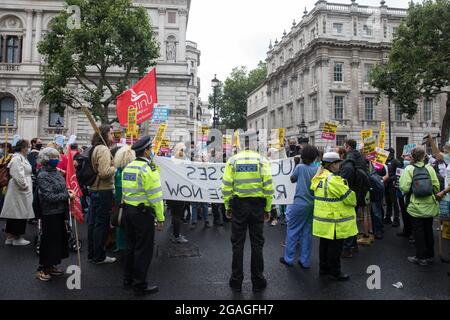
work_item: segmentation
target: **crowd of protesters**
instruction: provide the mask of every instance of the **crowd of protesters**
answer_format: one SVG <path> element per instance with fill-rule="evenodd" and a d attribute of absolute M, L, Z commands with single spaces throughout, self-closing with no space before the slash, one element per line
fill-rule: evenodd
<path fill-rule="evenodd" d="M 353 259 L 360 246 L 370 246 L 376 241 L 381 241 L 387 226 L 402 228 L 396 235 L 406 239 L 416 247 L 416 255 L 404 258 L 420 266 L 426 266 L 434 262 L 435 254 L 433 221 L 443 211 L 448 210 L 447 194 L 450 189 L 445 183 L 450 167 L 450 145 L 445 145 L 439 154 L 427 155 L 423 146 L 418 147 L 396 159 L 394 148 L 387 149 L 389 156 L 385 165 L 377 166 L 364 158 L 356 141 L 351 139 L 347 140 L 344 145 L 321 151 L 306 140 L 288 139 L 286 150 L 269 148 L 267 155 L 269 160 L 293 158 L 295 165 L 290 181 L 296 185 L 293 205 L 273 205 L 268 225 L 275 227 L 279 223 L 286 227 L 286 239 L 284 245 L 284 254 L 278 261 L 291 268 L 295 262 L 296 250 L 300 249 L 298 264 L 305 269 L 310 269 L 313 235 L 320 238 L 320 275 L 331 275 L 335 280 L 342 281 L 348 280 L 349 276 L 341 271 L 340 259 Z M 68 255 L 69 241 L 67 223 L 69 219 L 69 199 L 75 199 L 74 191 L 67 188 L 65 179 L 70 151 L 75 151 L 75 166 L 82 160 L 81 155 L 87 153 L 96 176 L 94 183 L 88 188 L 83 188 L 82 202 L 88 226 L 88 260 L 97 265 L 115 263 L 117 258 L 107 256 L 108 236 L 114 231 L 115 251 L 126 250 L 127 245 L 123 229 L 119 226 L 111 229 L 111 212 L 123 205 L 123 170 L 137 158 L 135 152 L 130 146 L 114 147 L 113 129 L 105 125 L 94 135 L 90 149 L 78 149 L 77 145 L 68 146 L 69 150 L 51 142 L 44 148 L 40 138 L 18 141 L 13 149 L 9 144 L 2 147 L 0 163 L 8 163 L 10 179 L 0 198 L 2 208 L 0 217 L 6 219 L 5 231 L 6 237 L 5 245 L 20 246 L 30 245 L 30 241 L 25 238 L 27 223 L 39 220 L 41 234 L 36 278 L 44 282 L 63 274 L 57 267 Z M 180 201 L 166 201 L 166 214 L 172 217 L 171 241 L 178 245 L 189 243 L 188 237 L 181 233 L 183 224 L 190 224 L 190 229 L 195 229 L 202 220 L 204 227 L 221 226 L 230 220 L 226 215 L 223 205 Z M 201 151 L 192 143 L 189 149 L 183 142 L 174 146 L 172 154 L 164 154 L 172 157 L 173 161 L 218 162 L 215 150 Z M 209 219 L 210 207 L 213 215 L 213 224 Z M 422 189 L 415 186 L 420 179 Z M 334 226 L 330 228 L 330 221 L 335 221 Z"/>

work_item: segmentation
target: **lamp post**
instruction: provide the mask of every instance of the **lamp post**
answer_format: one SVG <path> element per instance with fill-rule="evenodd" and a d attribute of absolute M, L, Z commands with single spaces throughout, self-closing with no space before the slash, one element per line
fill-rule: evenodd
<path fill-rule="evenodd" d="M 217 100 L 216 102 L 217 97 L 217 93 L 216 89 L 217 89 L 220 83 L 215 74 L 214 80 L 213 78 L 211 82 L 211 83 L 213 90 L 213 128 L 216 128 L 216 123 L 217 119 L 216 112 L 216 106 Z"/>
<path fill-rule="evenodd" d="M 300 139 L 299 137 L 298 141 L 300 144 L 305 143 L 309 143 L 309 140 L 307 136 L 307 127 L 305 123 L 304 119 L 302 119 L 301 123 L 296 126 L 299 128 Z"/>
<path fill-rule="evenodd" d="M 394 75 L 390 72 L 389 72 L 386 77 L 386 78 L 388 85 L 386 93 L 388 97 L 388 116 L 389 136 L 389 148 L 392 148 L 392 130 L 391 111 L 391 100 L 394 96 L 393 83 L 395 79 Z"/>

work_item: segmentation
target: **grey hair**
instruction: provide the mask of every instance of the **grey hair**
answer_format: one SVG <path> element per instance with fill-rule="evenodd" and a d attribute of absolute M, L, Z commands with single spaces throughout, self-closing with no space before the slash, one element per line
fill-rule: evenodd
<path fill-rule="evenodd" d="M 38 157 L 37 162 L 44 166 L 48 163 L 50 159 L 54 159 L 58 158 L 59 160 L 59 155 L 60 155 L 59 151 L 54 148 L 50 147 L 48 147 L 40 151 Z"/>

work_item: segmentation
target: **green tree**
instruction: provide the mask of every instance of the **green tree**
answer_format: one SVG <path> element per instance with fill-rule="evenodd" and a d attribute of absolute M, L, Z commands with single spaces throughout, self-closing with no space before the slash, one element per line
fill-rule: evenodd
<path fill-rule="evenodd" d="M 394 102 L 399 105 L 402 113 L 406 114 L 408 119 L 412 119 L 418 112 L 418 102 L 421 97 L 428 99 L 443 93 L 447 95 L 446 111 L 442 123 L 442 141 L 446 142 L 449 136 L 450 126 L 450 77 L 450 0 L 427 0 L 420 4 L 410 4 L 406 18 L 399 27 L 393 42 L 389 57 L 389 62 L 385 65 L 378 65 L 371 73 L 371 82 L 373 86 L 379 89 L 382 94 L 387 95 L 392 94 Z"/>
<path fill-rule="evenodd" d="M 257 67 L 249 72 L 248 73 L 247 68 L 242 66 L 234 68 L 231 73 L 223 83 L 216 90 L 216 105 L 219 106 L 218 113 L 223 128 L 230 129 L 246 129 L 246 121 L 247 99 L 248 95 L 260 85 L 265 79 L 267 75 L 267 69 L 266 64 L 260 61 Z M 213 95 L 209 95 L 209 99 L 210 109 L 213 105 Z"/>
<path fill-rule="evenodd" d="M 79 109 L 85 100 L 90 106 L 93 115 L 103 123 L 111 123 L 108 114 L 111 104 L 114 104 L 117 97 L 130 86 L 132 78 L 142 77 L 149 68 L 154 65 L 154 61 L 159 55 L 159 46 L 154 38 L 151 23 L 146 11 L 143 7 L 136 7 L 132 5 L 132 0 L 66 0 L 66 6 L 78 6 L 81 12 L 80 23 L 80 28 L 70 28 L 68 21 L 71 15 L 65 10 L 53 19 L 49 26 L 49 31 L 38 46 L 39 52 L 43 55 L 46 64 L 42 70 L 43 83 L 42 90 L 44 96 L 48 103 L 56 106 L 56 111 L 62 113 L 67 106 Z"/>

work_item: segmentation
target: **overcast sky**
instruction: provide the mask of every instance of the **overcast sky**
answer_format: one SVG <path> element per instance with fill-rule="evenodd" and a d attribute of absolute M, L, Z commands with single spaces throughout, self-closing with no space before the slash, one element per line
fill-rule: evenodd
<path fill-rule="evenodd" d="M 211 91 L 211 81 L 217 73 L 217 78 L 223 81 L 230 73 L 233 67 L 240 66 L 245 66 L 250 69 L 255 68 L 259 60 L 265 60 L 270 40 L 281 39 L 284 29 L 289 32 L 294 19 L 299 22 L 306 7 L 309 12 L 318 0 L 199 0 L 192 0 L 187 33 L 187 39 L 198 43 L 198 47 L 201 51 L 201 64 L 199 68 L 199 74 L 201 78 L 201 97 L 203 101 L 207 100 L 208 95 Z M 407 8 L 409 0 L 386 0 L 386 6 L 400 8 Z M 379 6 L 380 2 L 376 0 L 356 0 L 360 5 Z M 328 2 L 350 4 L 351 0 L 334 0 Z"/>

